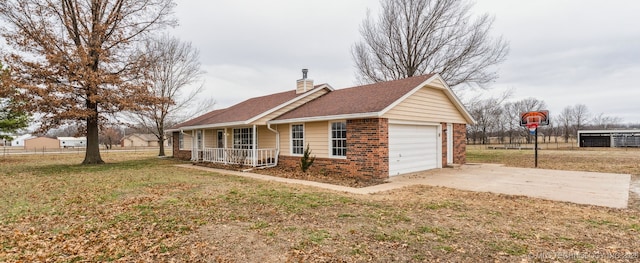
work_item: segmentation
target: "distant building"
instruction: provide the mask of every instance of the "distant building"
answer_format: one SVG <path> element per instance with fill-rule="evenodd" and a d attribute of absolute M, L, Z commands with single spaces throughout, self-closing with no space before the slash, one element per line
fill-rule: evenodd
<path fill-rule="evenodd" d="M 82 148 L 86 147 L 87 143 L 87 141 L 86 137 L 58 137 L 57 139 L 59 142 L 59 147 L 62 148 Z"/>
<path fill-rule="evenodd" d="M 30 134 L 25 134 L 23 135 L 18 135 L 14 136 L 10 135 L 10 137 L 13 139 L 8 139 L 0 141 L 0 144 L 3 144 L 3 146 L 6 142 L 6 146 L 15 146 L 20 147 L 24 146 L 24 142 L 25 140 L 31 138 L 32 138 L 36 137 Z"/>
<path fill-rule="evenodd" d="M 145 134 L 136 133 L 125 136 L 121 140 L 121 146 L 124 147 L 159 147 L 158 138 L 153 134 Z M 164 145 L 168 147 L 168 143 L 165 139 Z"/>
<path fill-rule="evenodd" d="M 32 150 L 37 149 L 35 150 L 48 149 L 60 149 L 59 144 L 57 139 L 46 137 L 34 137 L 24 140 L 24 149 L 27 150 Z"/>
<path fill-rule="evenodd" d="M 579 147 L 640 147 L 640 130 L 580 130 L 577 135 Z"/>

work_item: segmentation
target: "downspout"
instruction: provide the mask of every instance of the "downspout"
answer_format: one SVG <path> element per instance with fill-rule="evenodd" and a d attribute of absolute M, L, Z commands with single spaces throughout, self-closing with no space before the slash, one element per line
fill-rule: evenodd
<path fill-rule="evenodd" d="M 269 167 L 273 167 L 277 166 L 278 162 L 279 151 L 280 141 L 280 136 L 279 131 L 274 129 L 271 127 L 271 123 L 267 122 L 267 127 L 268 129 L 276 134 L 276 151 L 274 160 L 275 160 L 273 165 L 267 166 Z"/>

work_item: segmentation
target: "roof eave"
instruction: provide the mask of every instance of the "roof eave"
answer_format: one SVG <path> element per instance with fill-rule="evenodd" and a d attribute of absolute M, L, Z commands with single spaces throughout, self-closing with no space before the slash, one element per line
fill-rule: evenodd
<path fill-rule="evenodd" d="M 208 128 L 219 128 L 237 126 L 249 125 L 247 122 L 243 121 L 238 121 L 236 122 L 230 122 L 214 124 L 201 125 L 189 126 L 179 127 L 181 128 L 169 129 L 165 130 L 165 132 L 175 132 L 187 130 L 207 129 Z"/>
<path fill-rule="evenodd" d="M 312 122 L 321 121 L 338 120 L 351 119 L 368 118 L 379 117 L 381 116 L 380 112 L 369 112 L 365 113 L 343 114 L 334 115 L 320 116 L 308 117 L 296 118 L 280 120 L 273 120 L 266 122 L 269 124 L 282 124 L 289 123 Z"/>

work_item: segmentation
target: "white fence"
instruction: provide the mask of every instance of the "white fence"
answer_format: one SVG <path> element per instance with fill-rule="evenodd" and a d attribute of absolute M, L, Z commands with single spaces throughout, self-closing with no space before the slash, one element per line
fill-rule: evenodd
<path fill-rule="evenodd" d="M 192 150 L 192 160 L 197 161 L 217 163 L 226 164 L 245 165 L 254 167 L 273 166 L 277 165 L 277 157 L 278 153 L 276 149 L 244 149 L 222 148 L 205 148 L 202 150 Z"/>

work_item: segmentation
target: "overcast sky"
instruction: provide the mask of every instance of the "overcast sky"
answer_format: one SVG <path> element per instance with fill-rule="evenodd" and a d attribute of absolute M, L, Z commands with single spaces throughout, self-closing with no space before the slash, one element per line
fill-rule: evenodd
<path fill-rule="evenodd" d="M 494 36 L 503 36 L 510 44 L 510 52 L 506 62 L 499 66 L 499 79 L 486 91 L 458 91 L 463 99 L 473 97 L 474 92 L 497 94 L 509 89 L 513 91 L 512 100 L 534 97 L 545 101 L 553 117 L 567 105 L 585 104 L 594 115 L 599 113 L 622 118 L 624 122 L 640 123 L 640 22 L 640 1 L 542 0 L 534 1 L 478 0 L 473 10 L 475 14 L 488 13 L 496 17 L 492 32 Z M 336 89 L 356 86 L 354 65 L 350 52 L 352 45 L 360 39 L 359 26 L 369 10 L 374 15 L 378 14 L 379 2 L 375 0 L 272 0 L 268 1 L 248 0 L 177 0 L 176 14 L 180 25 L 171 32 L 183 40 L 192 42 L 200 51 L 202 65 L 205 72 L 205 96 L 211 96 L 217 101 L 216 108 L 224 108 L 249 98 L 294 89 L 296 80 L 301 78 L 301 68 L 309 68 L 309 77 L 317 83 L 328 83 Z"/>

